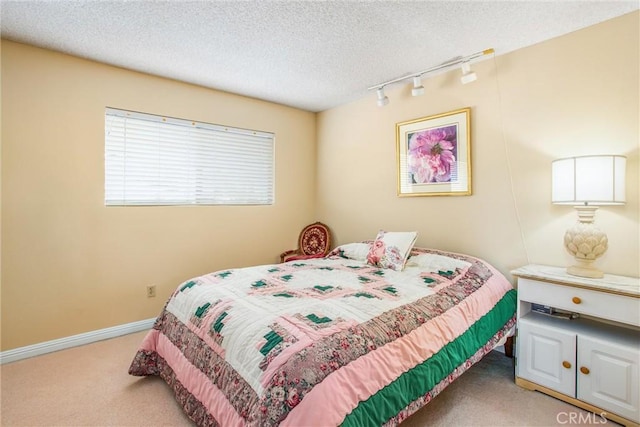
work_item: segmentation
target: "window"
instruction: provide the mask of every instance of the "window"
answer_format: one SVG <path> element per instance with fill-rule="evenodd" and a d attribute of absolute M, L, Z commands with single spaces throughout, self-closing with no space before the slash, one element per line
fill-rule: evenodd
<path fill-rule="evenodd" d="M 274 137 L 272 133 L 252 131 L 147 114 L 107 108 L 105 114 L 105 205 L 263 205 L 274 204 Z"/>

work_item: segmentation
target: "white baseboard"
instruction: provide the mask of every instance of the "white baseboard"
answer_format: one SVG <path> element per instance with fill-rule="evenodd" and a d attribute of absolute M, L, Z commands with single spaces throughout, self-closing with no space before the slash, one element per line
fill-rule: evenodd
<path fill-rule="evenodd" d="M 80 334 L 27 346 L 0 352 L 0 364 L 8 363 L 61 350 L 70 348 L 95 342 L 149 329 L 152 327 L 156 319 L 152 318 L 135 322 Z"/>

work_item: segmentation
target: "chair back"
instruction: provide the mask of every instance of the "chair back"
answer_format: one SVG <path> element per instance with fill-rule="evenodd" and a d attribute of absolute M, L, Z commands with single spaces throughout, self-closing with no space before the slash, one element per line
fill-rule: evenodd
<path fill-rule="evenodd" d="M 329 228 L 324 224 L 320 222 L 316 222 L 306 226 L 299 235 L 299 250 L 304 255 L 327 255 L 331 246 L 331 237 Z"/>

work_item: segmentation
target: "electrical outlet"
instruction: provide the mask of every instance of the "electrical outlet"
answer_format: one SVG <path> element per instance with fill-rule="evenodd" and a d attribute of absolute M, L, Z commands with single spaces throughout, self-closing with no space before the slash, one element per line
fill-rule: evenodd
<path fill-rule="evenodd" d="M 156 295 L 156 285 L 148 285 L 147 288 L 147 297 L 155 297 Z"/>

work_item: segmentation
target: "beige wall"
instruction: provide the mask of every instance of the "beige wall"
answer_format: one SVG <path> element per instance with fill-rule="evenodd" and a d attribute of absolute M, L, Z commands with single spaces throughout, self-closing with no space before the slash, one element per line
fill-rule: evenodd
<path fill-rule="evenodd" d="M 168 296 L 182 280 L 219 269 L 276 262 L 281 251 L 295 247 L 300 228 L 315 219 L 316 114 L 138 73 L 2 40 L 2 350 L 9 349 L 157 316 Z M 104 110 L 106 106 L 274 132 L 276 136 L 276 203 L 271 206 L 247 207 L 105 207 L 103 202 L 104 168 Z M 157 298 L 146 298 L 146 285 L 157 284 Z"/>
<path fill-rule="evenodd" d="M 318 120 L 318 216 L 332 226 L 338 243 L 374 238 L 379 228 L 398 231 L 415 230 L 419 232 L 418 245 L 468 253 L 487 259 L 505 273 L 528 262 L 564 266 L 573 261 L 562 245 L 563 234 L 577 219 L 572 207 L 551 205 L 550 200 L 550 164 L 553 159 L 576 155 L 608 153 L 627 155 L 627 205 L 622 207 L 603 207 L 597 213 L 597 223 L 608 233 L 610 249 L 596 264 L 607 273 L 639 276 L 638 160 L 639 154 L 639 13 L 631 14 L 549 41 L 478 63 L 473 67 L 479 76 L 477 82 L 460 85 L 458 69 L 423 81 L 426 96 L 411 98 L 410 84 L 387 87 L 390 105 L 383 108 L 376 107 L 374 92 L 367 98 L 320 113 Z M 395 123 L 457 109 L 471 106 L 473 195 L 466 197 L 397 197 Z"/>
<path fill-rule="evenodd" d="M 627 206 L 599 209 L 598 224 L 609 233 L 610 249 L 597 265 L 609 273 L 639 276 L 639 239 L 638 201 L 639 113 L 639 16 L 637 12 L 584 30 L 474 65 L 479 81 L 463 86 L 456 71 L 425 80 L 426 96 L 412 99 L 408 85 L 389 88 L 390 105 L 378 109 L 375 95 L 316 115 L 307 112 L 128 71 L 14 43 L 2 41 L 2 194 L 1 298 L 3 350 L 153 317 L 178 283 L 193 276 L 220 269 L 276 261 L 278 252 L 294 247 L 299 228 L 317 218 L 330 224 L 338 244 L 373 238 L 378 229 L 419 231 L 419 245 L 469 253 L 489 260 L 505 273 L 527 262 L 566 265 L 572 261 L 561 245 L 563 232 L 575 221 L 574 209 L 550 204 L 550 161 L 558 157 L 606 152 L 627 155 Z M 103 207 L 103 114 L 107 106 L 276 132 L 276 204 L 268 207 Z M 465 107 L 472 107 L 473 196 L 397 198 L 395 123 Z M 145 286 L 153 283 L 159 287 L 157 298 L 145 298 Z"/>

